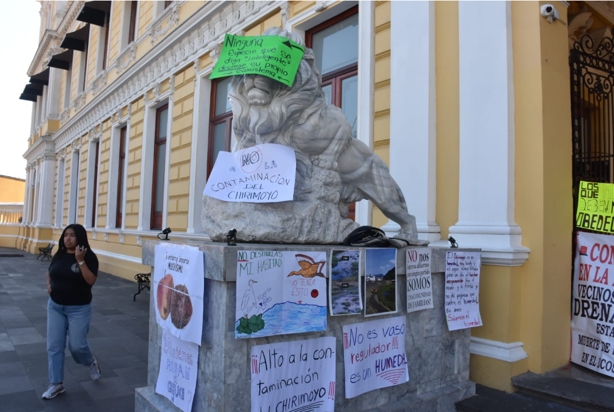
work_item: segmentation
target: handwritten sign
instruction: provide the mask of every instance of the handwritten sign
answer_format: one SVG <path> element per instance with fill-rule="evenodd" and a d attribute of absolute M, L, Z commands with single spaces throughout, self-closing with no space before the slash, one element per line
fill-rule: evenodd
<path fill-rule="evenodd" d="M 481 254 L 478 252 L 446 252 L 446 258 L 445 281 L 445 310 L 448 327 L 450 331 L 480 326 L 482 326 L 482 321 L 479 309 L 479 287 L 481 264 Z"/>
<path fill-rule="evenodd" d="M 191 411 L 194 397 L 196 384 L 198 376 L 198 345 L 178 339 L 164 329 L 162 338 L 160 368 L 156 385 L 155 392 L 164 396 L 170 400 L 175 406 L 186 412 Z"/>
<path fill-rule="evenodd" d="M 579 186 L 578 203 L 576 218 L 576 226 L 579 228 L 608 233 L 614 233 L 614 184 L 587 182 L 581 181 Z"/>
<path fill-rule="evenodd" d="M 610 236 L 579 232 L 577 236 L 577 249 L 574 267 L 573 302 L 573 313 L 571 325 L 572 339 L 571 361 L 584 367 L 614 378 L 614 314 L 610 309 L 614 300 L 614 238 Z"/>
<path fill-rule="evenodd" d="M 333 336 L 314 339 L 255 346 L 251 348 L 251 412 L 294 411 L 334 411 L 336 366 L 335 357 L 336 341 Z"/>
<path fill-rule="evenodd" d="M 169 332 L 180 339 L 200 345 L 202 339 L 203 311 L 204 278 L 205 274 L 203 252 L 196 247 L 172 244 L 158 244 L 155 248 L 154 287 L 152 291 L 155 295 L 156 303 L 155 309 L 157 323 L 163 328 L 168 328 Z"/>
<path fill-rule="evenodd" d="M 401 316 L 343 326 L 345 378 L 345 391 L 347 400 L 372 390 L 398 385 L 409 381 L 408 369 L 405 348 L 406 320 L 405 316 Z"/>
<path fill-rule="evenodd" d="M 204 191 L 205 195 L 221 200 L 231 202 L 267 203 L 289 201 L 293 201 L 296 169 L 296 159 L 294 150 L 286 146 L 275 144 L 258 145 L 235 152 L 219 152 L 217 159 Z"/>
<path fill-rule="evenodd" d="M 423 309 L 433 308 L 432 282 L 431 273 L 431 252 L 430 248 L 420 248 L 418 249 L 408 249 L 406 253 L 406 271 L 407 293 L 407 312 L 409 313 Z"/>
<path fill-rule="evenodd" d="M 327 266 L 326 252 L 306 252 L 268 251 L 237 251 L 236 311 L 235 339 L 259 337 L 282 334 L 300 333 L 327 330 L 326 280 Z"/>
<path fill-rule="evenodd" d="M 212 79 L 234 75 L 255 74 L 269 77 L 291 87 L 297 72 L 304 53 L 304 48 L 298 44 L 284 37 L 278 36 L 238 36 L 226 34 L 220 56 L 210 77 Z"/>

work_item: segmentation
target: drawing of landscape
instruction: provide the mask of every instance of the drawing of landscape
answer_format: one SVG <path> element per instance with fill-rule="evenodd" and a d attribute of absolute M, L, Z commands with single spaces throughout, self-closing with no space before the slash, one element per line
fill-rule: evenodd
<path fill-rule="evenodd" d="M 370 316 L 397 312 L 396 295 L 396 282 L 397 278 L 396 269 L 396 249 L 368 249 L 366 252 L 365 295 L 365 316 Z"/>
<path fill-rule="evenodd" d="M 332 258 L 330 288 L 330 302 L 332 315 L 343 315 L 360 314 L 362 311 L 362 301 L 360 293 L 360 284 L 359 280 L 360 266 L 360 251 L 356 250 L 332 250 Z"/>

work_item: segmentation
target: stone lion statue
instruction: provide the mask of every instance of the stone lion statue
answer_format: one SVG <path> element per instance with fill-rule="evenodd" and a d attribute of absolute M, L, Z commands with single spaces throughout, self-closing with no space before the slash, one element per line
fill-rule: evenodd
<path fill-rule="evenodd" d="M 403 193 L 391 176 L 387 165 L 362 142 L 352 137 L 351 127 L 341 109 L 326 103 L 313 51 L 306 48 L 292 88 L 265 76 L 248 74 L 233 77 L 229 95 L 233 113 L 233 152 L 259 144 L 270 143 L 280 144 L 293 148 L 297 159 L 297 175 L 293 202 L 259 204 L 249 203 L 228 203 L 205 196 L 202 216 L 204 229 L 214 240 L 223 240 L 230 227 L 237 228 L 237 240 L 249 241 L 295 243 L 340 243 L 358 224 L 347 218 L 349 204 L 363 199 L 371 200 L 386 216 L 401 225 L 401 232 L 396 236 L 407 240 L 412 244 L 419 244 L 415 218 L 408 213 Z M 276 35 L 285 37 L 305 47 L 304 41 L 296 34 L 274 27 L 265 31 L 263 35 Z"/>

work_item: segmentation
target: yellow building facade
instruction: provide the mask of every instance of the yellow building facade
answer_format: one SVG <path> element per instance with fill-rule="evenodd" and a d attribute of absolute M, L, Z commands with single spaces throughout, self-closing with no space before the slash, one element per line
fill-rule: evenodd
<path fill-rule="evenodd" d="M 571 95 L 569 58 L 570 48 L 580 35 L 602 33 L 614 23 L 614 12 L 606 2 L 554 2 L 560 21 L 541 16 L 544 2 L 436 2 L 262 1 L 206 2 L 166 1 L 69 1 L 41 2 L 41 39 L 27 74 L 32 78 L 21 97 L 33 102 L 24 208 L 24 221 L 12 236 L 17 247 L 31 252 L 57 239 L 66 225 L 75 221 L 87 227 L 92 247 L 99 256 L 102 270 L 127 279 L 150 269 L 141 265 L 141 243 L 170 226 L 173 239 L 189 242 L 207 241 L 200 222 L 203 188 L 217 152 L 231 147 L 230 110 L 226 102 L 227 82 L 209 79 L 226 33 L 253 36 L 275 25 L 300 33 L 321 60 L 322 82 L 330 102 L 343 108 L 356 135 L 390 165 L 391 173 L 405 193 L 410 213 L 415 214 L 421 238 L 430 240 L 433 247 L 450 245 L 446 240 L 451 234 L 461 246 L 483 249 L 480 302 L 484 326 L 472 330 L 471 379 L 481 384 L 512 392 L 511 378 L 529 370 L 540 374 L 565 365 L 569 358 L 573 204 Z M 364 200 L 356 205 L 355 220 L 380 227 L 392 234 L 399 228 Z"/>

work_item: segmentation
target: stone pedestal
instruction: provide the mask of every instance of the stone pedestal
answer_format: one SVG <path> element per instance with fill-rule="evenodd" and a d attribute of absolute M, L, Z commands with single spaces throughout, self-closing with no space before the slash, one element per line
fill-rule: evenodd
<path fill-rule="evenodd" d="M 234 340 L 236 286 L 236 255 L 238 250 L 327 251 L 335 247 L 321 245 L 241 244 L 233 248 L 222 243 L 207 242 L 196 244 L 205 254 L 205 279 L 203 332 L 198 364 L 199 372 L 193 411 L 235 412 L 251 410 L 250 346 L 285 341 L 293 341 L 328 336 L 337 337 L 335 411 L 455 411 L 454 403 L 475 394 L 475 384 L 469 380 L 469 356 L 470 329 L 448 332 L 444 312 L 445 253 L 448 249 L 434 248 L 432 252 L 432 284 L 434 308 L 406 314 L 405 249 L 398 250 L 397 259 L 399 313 L 388 316 L 407 315 L 406 349 L 410 379 L 407 383 L 366 393 L 352 399 L 345 399 L 342 327 L 346 325 L 374 319 L 360 315 L 328 317 L 328 330 L 321 332 Z M 154 392 L 160 364 L 160 346 L 162 331 L 156 322 L 155 311 L 155 290 L 152 289 L 150 305 L 150 322 L 148 376 L 148 387 L 136 389 L 135 411 L 158 411 L 177 410 L 170 401 Z M 153 266 L 155 245 L 159 241 L 145 241 L 143 247 L 143 264 Z"/>

